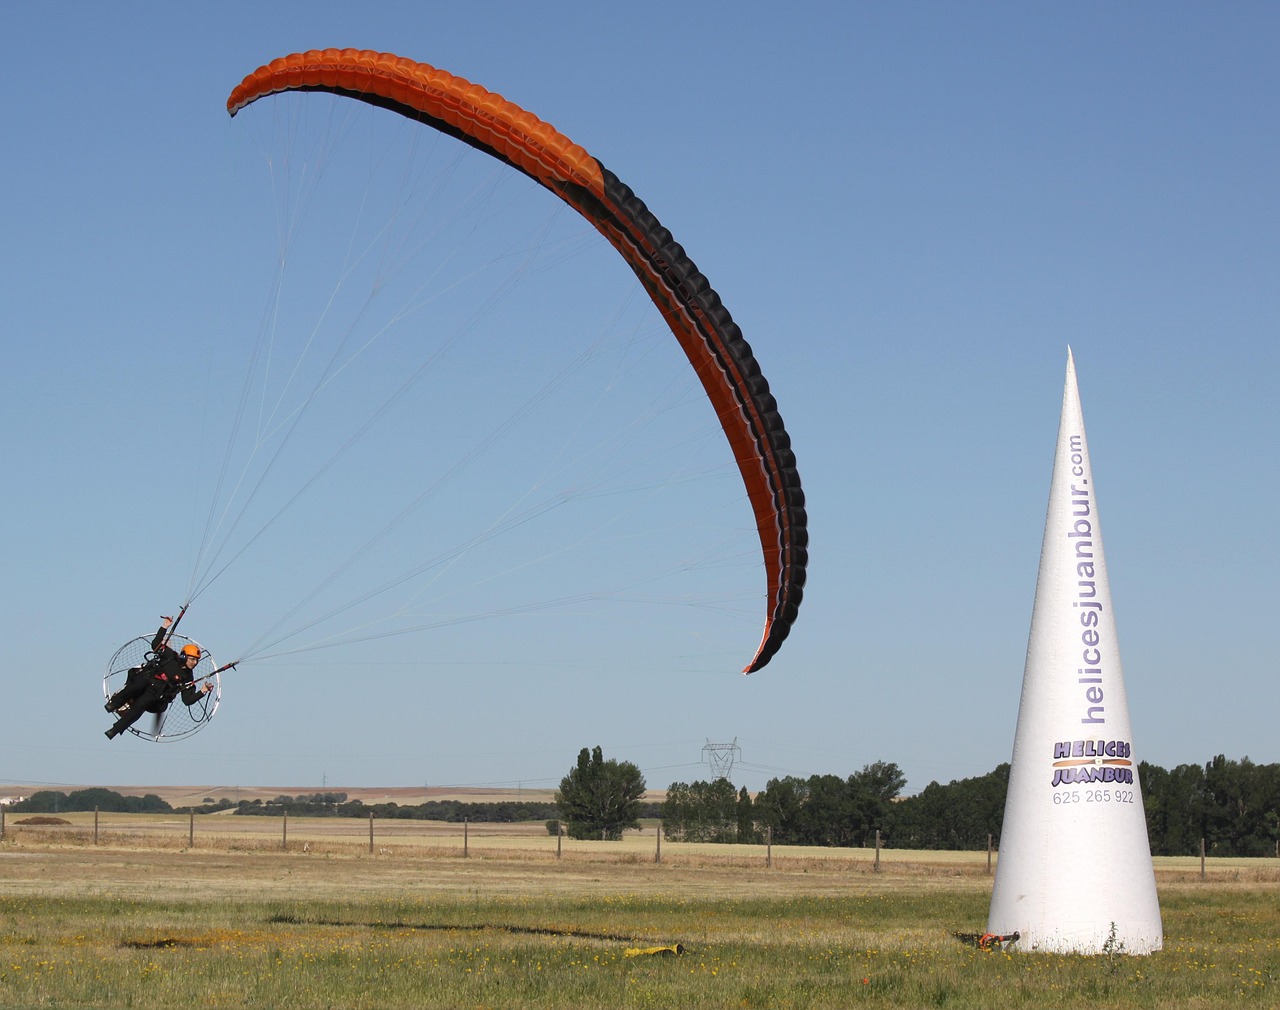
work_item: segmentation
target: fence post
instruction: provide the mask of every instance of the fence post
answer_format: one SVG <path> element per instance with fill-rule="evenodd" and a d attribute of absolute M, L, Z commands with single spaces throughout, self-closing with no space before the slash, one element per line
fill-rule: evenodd
<path fill-rule="evenodd" d="M 374 815 L 373 811 L 370 811 L 369 816 L 369 853 L 374 854 Z"/>
<path fill-rule="evenodd" d="M 95 805 L 94 814 L 94 821 L 93 844 L 97 846 L 99 839 L 99 808 Z"/>
<path fill-rule="evenodd" d="M 766 826 L 766 866 L 771 868 L 772 864 L 771 848 L 772 842 L 772 830 L 771 826 Z"/>
<path fill-rule="evenodd" d="M 1206 878 L 1206 847 L 1205 840 L 1203 837 L 1200 841 L 1200 860 L 1201 868 L 1200 877 L 1203 882 Z"/>
<path fill-rule="evenodd" d="M 658 824 L 656 831 L 656 840 L 655 861 L 656 865 L 661 863 L 661 853 L 662 825 Z"/>
<path fill-rule="evenodd" d="M 881 837 L 880 829 L 876 829 L 875 836 L 875 859 L 873 868 L 875 872 L 880 872 L 880 859 Z"/>
<path fill-rule="evenodd" d="M 986 874 L 990 877 L 992 870 L 992 862 L 993 836 L 990 832 L 988 835 L 987 850 L 987 865 Z"/>
<path fill-rule="evenodd" d="M 194 823 L 195 815 L 193 809 L 189 814 L 189 831 L 188 848 L 194 848 Z"/>
<path fill-rule="evenodd" d="M 464 842 L 463 857 L 466 858 L 469 856 L 469 818 L 464 817 Z"/>
<path fill-rule="evenodd" d="M 0 840 L 4 839 L 4 833 L 5 805 L 0 804 Z"/>
<path fill-rule="evenodd" d="M 563 825 L 558 823 L 557 826 L 557 843 L 556 856 L 557 860 L 561 859 L 562 849 L 562 840 L 564 832 Z"/>
<path fill-rule="evenodd" d="M 288 818 L 287 809 L 283 811 L 282 828 L 282 849 L 287 851 L 287 824 Z"/>

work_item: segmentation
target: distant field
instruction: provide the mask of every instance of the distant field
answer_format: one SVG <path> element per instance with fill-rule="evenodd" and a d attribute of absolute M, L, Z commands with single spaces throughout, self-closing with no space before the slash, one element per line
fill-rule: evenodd
<path fill-rule="evenodd" d="M 270 800 L 282 795 L 294 796 L 328 792 L 345 793 L 349 799 L 369 804 L 393 802 L 399 805 L 416 805 L 430 801 L 493 802 L 553 802 L 555 789 L 493 789 L 474 787 L 375 787 L 305 786 L 201 786 L 197 785 L 157 786 L 124 785 L 102 787 L 126 796 L 157 795 L 172 806 L 199 806 L 207 800 L 215 803 L 225 800 L 235 803 L 245 800 Z M 29 796 L 37 791 L 52 790 L 67 793 L 89 787 L 76 785 L 2 784 L 0 788 L 0 796 Z M 649 802 L 661 802 L 665 797 L 665 790 L 650 790 L 644 799 Z"/>

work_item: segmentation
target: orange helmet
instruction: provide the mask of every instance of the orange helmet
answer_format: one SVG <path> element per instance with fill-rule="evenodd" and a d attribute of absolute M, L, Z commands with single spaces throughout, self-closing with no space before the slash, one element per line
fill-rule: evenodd
<path fill-rule="evenodd" d="M 199 646 L 193 643 L 187 643 L 181 650 L 183 655 L 199 659 L 201 655 L 201 650 Z"/>

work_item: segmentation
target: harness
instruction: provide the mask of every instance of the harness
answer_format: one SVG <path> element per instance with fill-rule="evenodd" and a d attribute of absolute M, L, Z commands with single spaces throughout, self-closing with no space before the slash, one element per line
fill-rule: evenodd
<path fill-rule="evenodd" d="M 168 675 L 162 670 L 161 665 L 162 656 L 158 653 L 149 651 L 146 656 L 143 663 L 139 669 L 143 671 L 147 671 L 153 679 L 166 683 L 169 679 Z"/>

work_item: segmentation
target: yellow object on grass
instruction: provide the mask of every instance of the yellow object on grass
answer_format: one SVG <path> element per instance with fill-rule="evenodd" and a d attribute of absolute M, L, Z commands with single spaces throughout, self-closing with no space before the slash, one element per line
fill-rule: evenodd
<path fill-rule="evenodd" d="M 629 957 L 652 955 L 661 955 L 672 956 L 682 954 L 684 949 L 682 944 L 677 943 L 671 945 L 657 946 L 645 948 L 629 948 L 624 951 L 624 956 Z"/>

